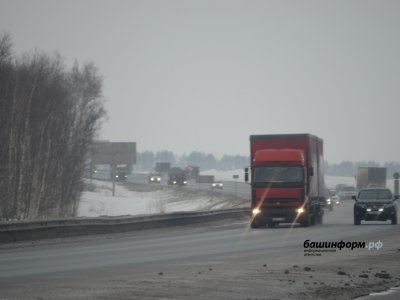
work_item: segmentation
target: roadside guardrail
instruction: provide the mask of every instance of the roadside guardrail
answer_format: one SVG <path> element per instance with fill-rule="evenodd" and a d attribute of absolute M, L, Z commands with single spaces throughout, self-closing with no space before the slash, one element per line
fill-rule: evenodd
<path fill-rule="evenodd" d="M 22 241 L 79 236 L 113 233 L 118 233 L 139 230 L 188 225 L 198 223 L 202 223 L 224 219 L 239 218 L 244 218 L 249 216 L 250 212 L 249 208 L 230 209 L 192 212 L 177 212 L 153 215 L 129 216 L 88 218 L 78 218 L 26 221 L 0 222 L 0 244 Z"/>

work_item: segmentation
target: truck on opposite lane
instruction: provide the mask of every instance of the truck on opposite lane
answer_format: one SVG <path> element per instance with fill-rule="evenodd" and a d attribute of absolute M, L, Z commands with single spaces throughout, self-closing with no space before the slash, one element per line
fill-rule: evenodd
<path fill-rule="evenodd" d="M 386 168 L 382 167 L 358 167 L 357 178 L 357 190 L 359 191 L 364 188 L 380 187 L 385 188 L 385 186 L 386 188 L 387 172 Z"/>
<path fill-rule="evenodd" d="M 323 162 L 323 140 L 311 134 L 284 134 L 280 135 L 250 135 L 250 149 L 251 165 L 250 174 L 248 168 L 245 169 L 245 181 L 248 181 L 251 174 L 251 189 L 252 193 L 251 208 L 251 227 L 256 228 L 264 226 L 273 227 L 280 223 L 298 223 L 305 227 L 316 224 L 323 224 L 323 206 L 325 202 Z"/>

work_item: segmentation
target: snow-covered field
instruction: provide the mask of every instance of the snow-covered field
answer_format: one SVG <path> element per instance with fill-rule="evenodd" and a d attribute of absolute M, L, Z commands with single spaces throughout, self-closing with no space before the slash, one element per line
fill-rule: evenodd
<path fill-rule="evenodd" d="M 183 189 L 162 187 L 158 190 L 153 191 L 141 192 L 129 190 L 126 186 L 119 184 L 116 185 L 114 198 L 112 195 L 112 183 L 104 181 L 94 180 L 90 184 L 92 191 L 83 191 L 78 211 L 78 217 L 114 216 L 152 214 L 185 211 L 195 211 L 215 209 L 219 209 L 242 206 L 244 200 L 240 199 L 233 201 L 231 196 L 218 193 L 213 193 L 209 191 L 190 191 Z"/>

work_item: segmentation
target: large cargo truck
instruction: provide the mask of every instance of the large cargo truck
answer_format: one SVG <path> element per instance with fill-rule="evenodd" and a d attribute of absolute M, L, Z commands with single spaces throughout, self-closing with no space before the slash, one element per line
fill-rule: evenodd
<path fill-rule="evenodd" d="M 280 223 L 298 223 L 305 227 L 316 224 L 322 224 L 323 218 L 323 206 L 325 202 L 323 162 L 323 140 L 313 135 L 307 134 L 285 134 L 281 135 L 250 135 L 251 179 L 251 189 L 252 193 L 251 208 L 251 227 L 255 228 L 263 226 L 273 227 Z M 245 181 L 249 181 L 249 175 L 248 168 L 245 168 Z"/>
<path fill-rule="evenodd" d="M 357 190 L 360 190 L 364 188 L 371 187 L 386 187 L 386 178 L 387 172 L 386 168 L 382 167 L 358 167 L 357 180 Z"/>
<path fill-rule="evenodd" d="M 176 167 L 172 168 L 171 168 L 168 173 L 168 185 L 174 185 L 183 186 L 187 184 L 186 172 L 180 168 Z"/>

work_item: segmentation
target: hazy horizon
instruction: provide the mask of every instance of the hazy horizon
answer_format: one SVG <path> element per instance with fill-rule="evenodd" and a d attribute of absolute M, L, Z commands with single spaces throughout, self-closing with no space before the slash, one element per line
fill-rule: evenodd
<path fill-rule="evenodd" d="M 123 0 L 115 2 L 103 0 L 73 1 L 21 1 L 0 0 L 0 33 L 8 32 L 12 37 L 16 54 L 37 49 L 51 53 L 58 51 L 70 67 L 76 58 L 80 63 L 93 61 L 103 76 L 104 82 L 103 92 L 109 119 L 103 126 L 99 138 L 114 141 L 135 141 L 139 152 L 168 150 L 180 155 L 194 151 L 211 153 L 220 158 L 223 154 L 249 156 L 249 134 L 311 133 L 324 139 L 325 160 L 331 163 L 346 161 L 375 161 L 381 163 L 399 160 L 400 144 L 397 138 L 398 116 L 400 109 L 400 42 L 398 30 L 400 26 L 400 1 L 394 1 L 177 1 L 133 1 Z"/>

